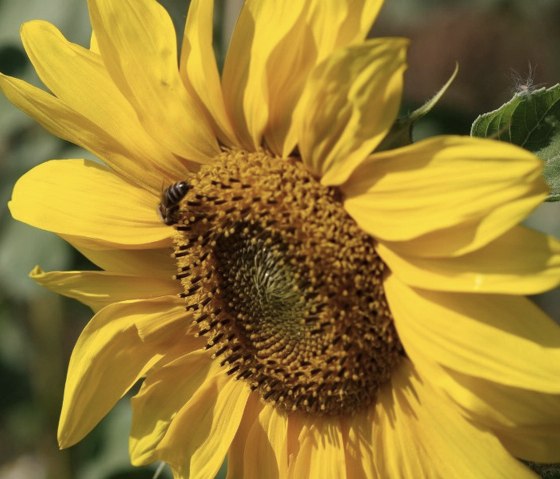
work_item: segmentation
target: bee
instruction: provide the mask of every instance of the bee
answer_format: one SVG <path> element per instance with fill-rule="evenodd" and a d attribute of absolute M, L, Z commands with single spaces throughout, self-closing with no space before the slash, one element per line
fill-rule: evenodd
<path fill-rule="evenodd" d="M 183 199 L 191 187 L 186 181 L 179 181 L 172 184 L 163 190 L 158 208 L 159 216 L 166 225 L 173 225 L 177 220 L 176 215 L 178 211 L 180 201 Z"/>

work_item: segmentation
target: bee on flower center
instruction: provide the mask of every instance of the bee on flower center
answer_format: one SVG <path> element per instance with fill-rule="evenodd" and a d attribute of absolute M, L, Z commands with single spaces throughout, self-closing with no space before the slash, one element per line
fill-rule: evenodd
<path fill-rule="evenodd" d="M 172 184 L 163 190 L 158 208 L 158 213 L 163 222 L 167 225 L 173 225 L 177 220 L 176 215 L 178 211 L 178 207 L 180 202 L 185 196 L 190 189 L 190 185 L 184 181 L 179 181 Z"/>

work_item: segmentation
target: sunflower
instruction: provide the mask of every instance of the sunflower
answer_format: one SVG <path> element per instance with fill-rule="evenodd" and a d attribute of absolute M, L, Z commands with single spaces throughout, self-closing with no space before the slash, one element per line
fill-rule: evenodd
<path fill-rule="evenodd" d="M 100 271 L 32 272 L 32 277 L 47 288 L 87 304 L 96 312 L 77 341 L 69 365 L 58 434 L 61 448 L 79 442 L 139 380 L 143 384 L 132 399 L 131 460 L 137 466 L 160 460 L 169 464 L 176 478 L 212 478 L 227 457 L 229 478 L 534 478 L 518 458 L 540 462 L 560 461 L 560 329 L 524 296 L 555 288 L 560 282 L 560 242 L 518 224 L 547 196 L 539 159 L 523 149 L 496 141 L 445 135 L 383 152 L 379 147 L 396 118 L 402 92 L 407 41 L 399 38 L 365 39 L 382 3 L 378 0 L 245 1 L 220 74 L 212 48 L 213 1 L 191 0 L 178 66 L 176 38 L 168 13 L 154 0 L 88 0 L 93 33 L 90 49 L 71 43 L 50 23 L 35 20 L 22 26 L 23 45 L 48 92 L 3 74 L 0 86 L 9 99 L 54 134 L 89 150 L 104 163 L 77 159 L 51 160 L 32 169 L 17 182 L 9 207 L 15 219 L 60 235 L 99 267 Z"/>

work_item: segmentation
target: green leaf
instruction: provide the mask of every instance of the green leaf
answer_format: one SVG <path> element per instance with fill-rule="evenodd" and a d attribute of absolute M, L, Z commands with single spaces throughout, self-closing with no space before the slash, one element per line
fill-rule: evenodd
<path fill-rule="evenodd" d="M 532 91 L 524 91 L 516 93 L 512 99 L 496 110 L 479 116 L 474 122 L 471 129 L 471 135 L 477 137 L 492 138 L 518 145 L 534 153 L 545 162 L 544 175 L 550 190 L 550 194 L 546 201 L 560 201 L 560 83 L 550 88 L 542 88 Z"/>
<path fill-rule="evenodd" d="M 438 103 L 454 80 L 458 72 L 458 65 L 456 64 L 455 69 L 447 81 L 433 97 L 420 107 L 411 113 L 397 119 L 384 139 L 375 151 L 384 151 L 408 145 L 412 143 L 412 130 L 414 123 L 423 117 L 432 110 L 434 106 Z"/>

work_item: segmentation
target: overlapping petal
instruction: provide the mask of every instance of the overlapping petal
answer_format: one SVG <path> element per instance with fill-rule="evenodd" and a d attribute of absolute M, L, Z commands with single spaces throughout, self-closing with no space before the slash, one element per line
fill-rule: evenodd
<path fill-rule="evenodd" d="M 430 378 L 431 386 L 447 395 L 443 400 L 451 400 L 455 407 L 459 407 L 463 416 L 479 427 L 492 431 L 513 456 L 537 462 L 551 463 L 560 461 L 560 452 L 557 447 L 560 434 L 560 395 L 541 393 L 529 389 L 512 387 L 454 371 L 434 362 L 429 355 L 409 344 L 407 352 L 422 377 Z"/>
<path fill-rule="evenodd" d="M 184 307 L 176 301 L 174 296 L 150 300 L 127 301 L 106 306 L 95 315 L 82 332 L 73 350 L 68 370 L 58 434 L 60 447 L 68 447 L 82 439 L 105 415 L 124 394 L 161 358 L 165 348 L 161 341 L 143 341 L 137 329 L 147 322 L 161 321 L 167 317 L 179 322 L 185 317 Z M 168 328 L 166 333 L 168 339 L 178 340 L 178 328 Z M 162 334 L 157 339 L 162 340 Z"/>
<path fill-rule="evenodd" d="M 214 376 L 196 391 L 192 397 L 177 413 L 159 444 L 158 455 L 171 465 L 178 479 L 203 479 L 214 477 L 221 466 L 239 425 L 251 390 L 244 382 L 236 380 L 223 372 Z"/>
<path fill-rule="evenodd" d="M 204 350 L 196 350 L 163 365 L 150 373 L 136 396 L 132 399 L 133 417 L 129 448 L 133 464 L 140 465 L 150 463 L 158 458 L 157 448 L 167 431 L 171 422 L 176 415 L 206 381 L 211 381 L 217 370 L 217 365 Z M 179 382 L 176 378 L 183 378 Z"/>
<path fill-rule="evenodd" d="M 102 271 L 62 271 L 44 272 L 37 266 L 30 272 L 30 277 L 38 283 L 52 291 L 68 297 L 76 299 L 97 311 L 110 304 L 132 299 L 141 299 L 177 295 L 180 291 L 179 283 L 171 278 L 157 278 L 150 276 L 143 277 Z"/>
<path fill-rule="evenodd" d="M 371 406 L 369 409 L 357 412 L 354 416 L 341 421 L 343 430 L 345 446 L 345 459 L 347 471 L 347 477 L 353 479 L 378 479 L 378 474 L 375 465 L 373 454 L 374 445 L 373 436 L 374 409 Z"/>
<path fill-rule="evenodd" d="M 245 414 L 230 448 L 228 456 L 228 479 L 233 479 L 240 477 L 247 479 L 259 479 L 263 477 L 274 479 L 287 479 L 288 456 L 287 447 L 288 416 L 277 411 L 271 404 L 263 404 L 256 395 L 251 395 L 247 403 Z"/>
<path fill-rule="evenodd" d="M 381 141 L 395 120 L 400 105 L 405 67 L 405 53 L 408 42 L 404 39 L 393 38 L 371 40 L 335 52 L 313 70 L 306 83 L 305 88 L 296 110 L 294 120 L 298 133 L 298 144 L 304 163 L 314 175 L 321 179 L 321 184 L 333 186 L 343 184 L 356 168 Z"/>
<path fill-rule="evenodd" d="M 309 23 L 313 34 L 318 60 L 321 61 L 337 49 L 365 39 L 382 5 L 382 0 L 326 0 L 312 0 L 309 12 Z"/>
<path fill-rule="evenodd" d="M 164 8 L 157 2 L 150 0 L 90 0 L 88 4 L 93 28 L 96 34 L 101 56 L 112 79 L 136 110 L 139 120 L 155 139 L 175 154 L 192 162 L 205 163 L 219 152 L 214 132 L 198 108 L 197 103 L 184 86 L 179 75 L 175 32 L 172 22 Z"/>
<path fill-rule="evenodd" d="M 310 71 L 335 50 L 363 39 L 367 33 L 381 5 L 380 0 L 326 0 L 295 3 L 282 0 L 260 5 L 255 2 L 247 2 L 246 10 L 241 15 L 228 56 L 224 73 L 224 86 L 227 98 L 231 98 L 230 111 L 232 117 L 237 118 L 236 124 L 247 124 L 244 144 L 253 148 L 262 144 L 261 132 L 264 136 L 264 143 L 277 155 L 286 156 L 291 153 L 297 143 L 297 131 L 292 121 L 293 112 L 301 95 Z M 231 76 L 240 87 L 233 86 L 228 90 Z M 277 14 L 285 8 L 289 8 L 289 14 Z M 270 34 L 270 27 L 275 27 L 275 35 Z M 260 101 L 260 112 L 256 109 Z"/>
<path fill-rule="evenodd" d="M 481 475 L 498 479 L 521 478 L 526 479 L 538 477 L 510 455 L 497 438 L 466 420 L 451 403 L 444 400 L 429 384 L 426 379 L 419 377 L 409 360 L 403 360 L 403 364 L 393 375 L 390 386 L 383 388 L 376 405 L 376 416 L 373 424 L 374 438 L 374 459 L 380 477 L 398 477 L 404 479 L 427 479 L 455 477 L 478 479 Z"/>
<path fill-rule="evenodd" d="M 465 137 L 445 136 L 421 141 L 410 146 L 372 155 L 358 168 L 342 188 L 346 198 L 344 204 L 346 209 L 362 228 L 376 238 L 403 243 L 432 233 L 429 241 L 413 243 L 407 252 L 423 245 L 431 249 L 428 254 L 440 256 L 453 255 L 459 248 L 462 253 L 481 247 L 522 221 L 546 197 L 547 191 L 542 175 L 542 162 L 528 151 L 506 143 Z M 446 239 L 450 229 L 449 246 L 446 246 Z M 437 238 L 437 249 L 430 245 Z M 457 234 L 454 230 L 457 226 L 461 229 Z"/>
<path fill-rule="evenodd" d="M 247 0 L 244 4 L 237 23 L 226 58 L 222 78 L 222 84 L 227 110 L 234 124 L 241 146 L 251 151 L 260 148 L 263 134 L 269 118 L 268 97 L 269 93 L 267 85 L 269 57 L 280 45 L 288 41 L 301 22 L 306 8 L 305 2 L 293 2 L 285 0 L 273 0 L 265 2 L 257 0 Z M 287 71 L 279 74 L 284 76 Z"/>
<path fill-rule="evenodd" d="M 100 245 L 83 238 L 73 237 L 66 235 L 61 236 L 89 260 L 100 268 L 104 270 L 119 274 L 140 275 L 155 277 L 162 279 L 167 279 L 172 278 L 177 271 L 176 266 L 172 257 L 172 246 L 161 248 L 131 249 L 119 249 L 109 248 L 105 245 Z"/>
<path fill-rule="evenodd" d="M 422 258 L 396 253 L 381 242 L 378 247 L 378 253 L 398 278 L 409 285 L 430 290 L 485 293 L 520 294 L 538 294 L 560 285 L 560 242 L 554 238 L 523 227 L 515 227 L 483 248 L 459 257 L 447 258 Z"/>
<path fill-rule="evenodd" d="M 541 463 L 556 463 L 560 461 L 560 451 L 558 447 L 560 440 L 560 395 L 540 393 L 523 388 L 513 388 L 475 377 L 454 372 L 450 374 L 444 373 L 437 382 L 463 410 L 465 414 L 478 424 L 482 424 L 492 430 L 513 456 Z M 434 368 L 429 368 L 430 373 Z"/>
<path fill-rule="evenodd" d="M 500 384 L 560 395 L 560 327 L 524 297 L 509 296 L 456 294 L 422 290 L 408 287 L 392 274 L 385 282 L 384 286 L 400 339 L 406 351 L 420 351 L 432 361 L 453 370 Z"/>
<path fill-rule="evenodd" d="M 154 192 L 160 191 L 162 183 L 162 173 L 153 165 L 145 159 L 137 158 L 122 145 L 113 131 L 109 132 L 94 123 L 86 117 L 70 108 L 62 101 L 50 94 L 21 80 L 0 74 L 0 88 L 9 100 L 27 114 L 31 116 L 52 134 L 86 149 L 101 159 L 124 178 L 129 178 L 133 182 Z"/>
<path fill-rule="evenodd" d="M 235 479 L 239 477 L 246 477 L 245 468 L 245 451 L 250 452 L 250 448 L 247 444 L 247 439 L 250 431 L 253 426 L 258 420 L 258 416 L 262 411 L 264 405 L 260 400 L 257 395 L 251 394 L 247 401 L 245 412 L 238 426 L 237 431 L 228 451 L 227 460 L 227 474 L 226 479 Z"/>
<path fill-rule="evenodd" d="M 302 477 L 324 478 L 329 477 L 344 479 L 347 478 L 346 472 L 345 453 L 343 437 L 339 421 L 335 419 L 331 420 L 326 419 L 318 421 L 307 421 L 302 430 L 299 438 L 300 448 L 294 462 L 293 473 L 291 477 L 294 479 Z"/>
<path fill-rule="evenodd" d="M 190 2 L 181 51 L 180 72 L 186 87 L 192 91 L 194 96 L 198 99 L 198 104 L 201 110 L 206 112 L 207 118 L 222 143 L 228 146 L 233 146 L 237 143 L 231 122 L 226 112 L 221 83 L 213 47 L 213 22 L 214 0 L 194 0 Z"/>
<path fill-rule="evenodd" d="M 160 189 L 162 180 L 168 183 L 184 176 L 185 164 L 155 141 L 143 128 L 133 108 L 111 79 L 100 56 L 84 48 L 67 41 L 53 25 L 42 21 L 33 21 L 24 25 L 21 33 L 24 46 L 40 78 L 55 96 L 69 108 L 89 121 L 104 132 L 105 136 L 115 139 L 115 149 L 125 152 L 129 161 L 111 165 L 128 179 L 148 177 L 144 182 L 150 184 L 156 191 Z"/>
<path fill-rule="evenodd" d="M 135 187 L 99 164 L 85 160 L 53 160 L 39 165 L 20 178 L 14 188 L 9 207 L 14 218 L 36 227 L 59 234 L 83 238 L 91 242 L 110 247 L 123 247 L 134 248 L 170 245 L 170 228 L 165 226 L 158 217 L 156 210 L 159 199 L 149 191 Z"/>

